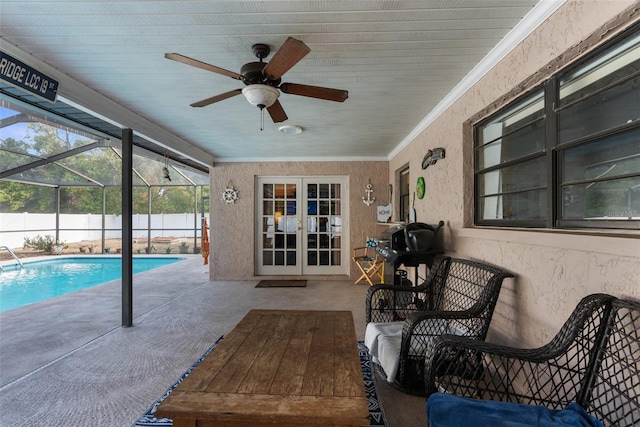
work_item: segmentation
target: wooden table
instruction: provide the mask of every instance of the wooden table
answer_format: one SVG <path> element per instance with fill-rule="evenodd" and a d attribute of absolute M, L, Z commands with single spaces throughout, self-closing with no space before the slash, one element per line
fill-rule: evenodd
<path fill-rule="evenodd" d="M 251 310 L 221 342 L 158 407 L 155 416 L 172 418 L 174 427 L 237 426 L 308 426 L 312 425 L 355 426 L 369 425 L 369 414 L 352 315 L 350 311 L 317 311 Z"/>

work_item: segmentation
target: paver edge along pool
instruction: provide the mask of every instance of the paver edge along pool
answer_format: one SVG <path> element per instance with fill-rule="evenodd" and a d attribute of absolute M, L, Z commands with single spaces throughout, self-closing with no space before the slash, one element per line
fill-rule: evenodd
<path fill-rule="evenodd" d="M 121 278 L 122 264 L 122 257 L 58 257 L 41 260 L 23 262 L 24 268 L 16 264 L 3 265 L 3 270 L 0 274 L 0 312 L 6 311 L 98 285 Z M 139 273 L 174 263 L 186 259 L 182 257 L 133 257 L 133 275 Z"/>

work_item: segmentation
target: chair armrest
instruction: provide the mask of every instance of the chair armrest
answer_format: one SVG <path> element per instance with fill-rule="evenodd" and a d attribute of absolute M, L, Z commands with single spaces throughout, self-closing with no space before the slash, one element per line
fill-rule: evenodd
<path fill-rule="evenodd" d="M 591 371 L 595 362 L 595 349 L 606 337 L 603 326 L 611 311 L 612 296 L 604 294 L 591 294 L 582 299 L 557 334 L 549 343 L 537 348 L 523 349 L 466 339 L 462 337 L 444 336 L 435 339 L 425 358 L 425 384 L 429 394 L 434 392 L 438 385 L 447 392 L 496 400 L 542 405 L 552 408 L 561 408 L 573 401 L 581 402 L 588 380 L 595 373 Z M 466 379 L 468 368 L 461 360 L 480 364 L 474 373 L 482 379 L 471 384 Z"/>
<path fill-rule="evenodd" d="M 372 322 L 379 323 L 404 320 L 408 313 L 415 312 L 422 308 L 422 301 L 420 297 L 424 294 L 425 287 L 403 286 L 388 284 L 379 284 L 370 287 L 367 292 L 365 303 L 366 303 L 366 323 Z"/>
<path fill-rule="evenodd" d="M 423 310 L 410 313 L 406 316 L 403 327 L 402 338 L 401 357 L 422 358 L 433 345 L 435 339 L 443 335 L 461 335 L 469 338 L 478 339 L 478 328 L 474 326 L 477 321 L 473 312 L 469 311 L 445 311 L 433 310 L 425 311 Z"/>
<path fill-rule="evenodd" d="M 457 320 L 473 319 L 483 312 L 479 309 L 475 310 L 473 309 L 457 311 L 433 310 L 426 310 L 422 309 L 408 316 L 406 320 L 406 325 L 414 325 L 427 319 L 436 319 Z"/>
<path fill-rule="evenodd" d="M 462 336 L 476 340 L 484 340 L 489 320 L 485 317 L 485 309 L 481 306 L 475 306 L 469 309 L 456 311 L 448 310 L 421 310 L 407 315 L 403 330 L 403 341 L 410 336 L 414 337 L 418 335 L 437 337 L 448 334 Z M 439 325 L 434 328 L 434 324 L 435 320 L 442 321 L 446 326 Z M 423 356 L 428 348 L 433 347 L 429 341 L 430 346 L 424 347 Z"/>
<path fill-rule="evenodd" d="M 559 355 L 547 346 L 531 349 L 520 349 L 452 335 L 443 335 L 434 339 L 433 344 L 426 352 L 425 361 L 425 384 L 428 396 L 438 390 L 457 395 L 479 397 L 483 399 L 542 405 L 552 408 L 561 408 L 576 400 L 576 394 L 580 389 L 580 383 L 584 378 L 584 372 L 571 367 L 563 354 Z"/>

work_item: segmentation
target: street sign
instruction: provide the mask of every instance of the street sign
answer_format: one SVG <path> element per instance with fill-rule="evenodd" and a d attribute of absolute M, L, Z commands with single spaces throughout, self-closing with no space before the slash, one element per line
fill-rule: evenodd
<path fill-rule="evenodd" d="M 0 51 L 0 79 L 12 85 L 25 90 L 48 101 L 55 102 L 59 84 L 57 81 L 16 59 L 4 52 Z"/>

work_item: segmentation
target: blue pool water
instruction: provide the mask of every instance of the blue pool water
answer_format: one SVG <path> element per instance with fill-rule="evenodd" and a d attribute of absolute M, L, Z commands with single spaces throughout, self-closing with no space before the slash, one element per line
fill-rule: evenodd
<path fill-rule="evenodd" d="M 25 262 L 23 268 L 5 268 L 0 274 L 0 312 L 9 310 L 62 295 L 121 278 L 122 266 L 122 258 L 92 257 L 67 257 L 55 259 L 31 262 Z M 135 274 L 173 263 L 183 259 L 178 257 L 133 257 L 133 273 Z"/>

